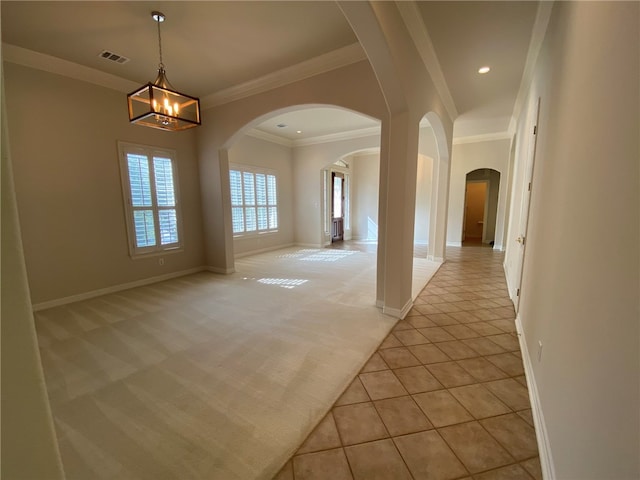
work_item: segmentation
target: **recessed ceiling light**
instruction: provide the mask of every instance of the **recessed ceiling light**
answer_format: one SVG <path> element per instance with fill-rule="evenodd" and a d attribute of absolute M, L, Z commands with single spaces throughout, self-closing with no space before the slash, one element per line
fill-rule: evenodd
<path fill-rule="evenodd" d="M 490 67 L 486 66 L 482 66 L 484 67 L 479 68 L 478 73 L 481 74 L 485 74 L 489 72 L 490 71 Z"/>
<path fill-rule="evenodd" d="M 297 130 L 296 133 L 298 134 L 302 134 L 302 131 L 301 130 Z"/>
<path fill-rule="evenodd" d="M 282 123 L 275 125 L 279 128 L 285 128 L 288 126 L 285 124 Z"/>

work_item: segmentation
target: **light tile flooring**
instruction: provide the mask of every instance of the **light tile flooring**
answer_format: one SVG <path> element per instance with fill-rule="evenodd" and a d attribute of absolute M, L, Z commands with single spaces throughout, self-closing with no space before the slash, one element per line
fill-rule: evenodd
<path fill-rule="evenodd" d="M 447 248 L 447 261 L 418 297 L 409 315 L 398 323 L 337 402 L 275 478 L 276 480 L 409 479 L 542 480 L 541 471 L 526 382 L 515 327 L 513 306 L 508 296 L 502 267 L 503 255 L 482 247 Z"/>

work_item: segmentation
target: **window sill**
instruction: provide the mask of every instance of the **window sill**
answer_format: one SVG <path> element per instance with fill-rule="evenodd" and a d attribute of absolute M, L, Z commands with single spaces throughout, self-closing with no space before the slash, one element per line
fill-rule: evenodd
<path fill-rule="evenodd" d="M 233 237 L 235 239 L 249 238 L 254 238 L 262 236 L 267 236 L 279 233 L 279 230 L 270 230 L 272 231 L 260 232 L 254 232 L 238 234 L 234 234 Z"/>

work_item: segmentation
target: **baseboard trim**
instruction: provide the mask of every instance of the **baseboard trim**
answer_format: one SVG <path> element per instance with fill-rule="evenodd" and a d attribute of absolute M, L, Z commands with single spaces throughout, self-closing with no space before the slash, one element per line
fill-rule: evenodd
<path fill-rule="evenodd" d="M 446 244 L 446 246 L 459 247 L 463 246 L 461 241 L 447 241 Z"/>
<path fill-rule="evenodd" d="M 440 257 L 432 255 L 428 255 L 427 258 L 428 261 L 437 262 L 441 264 L 445 261 L 444 257 Z"/>
<path fill-rule="evenodd" d="M 239 253 L 234 255 L 235 260 L 243 257 L 265 253 L 272 251 L 295 246 L 295 243 L 284 244 L 250 251 Z"/>
<path fill-rule="evenodd" d="M 208 266 L 203 268 L 203 269 L 212 273 L 227 275 L 230 274 L 235 273 L 235 268 L 224 268 Z"/>
<path fill-rule="evenodd" d="M 68 304 L 129 289 L 156 283 L 171 279 L 196 273 L 206 270 L 206 267 L 197 267 L 135 281 L 103 288 L 61 298 L 34 304 L 32 306 L 33 312 Z"/>
<path fill-rule="evenodd" d="M 553 463 L 551 449 L 541 404 L 540 401 L 532 365 L 521 321 L 519 314 L 515 320 L 518 337 L 522 354 L 526 380 L 528 388 L 535 428 L 541 466 L 542 474 L 544 480 L 556 480 L 555 471 Z"/>
<path fill-rule="evenodd" d="M 397 309 L 384 306 L 382 308 L 383 313 L 385 314 L 401 320 L 405 318 L 405 317 L 413 306 L 413 300 L 409 299 L 406 303 L 401 309 Z"/>
<path fill-rule="evenodd" d="M 320 244 L 300 243 L 296 243 L 292 245 L 294 246 L 306 248 L 313 248 L 317 249 L 325 247 L 324 246 Z M 330 242 L 325 245 L 329 245 L 332 243 Z"/>

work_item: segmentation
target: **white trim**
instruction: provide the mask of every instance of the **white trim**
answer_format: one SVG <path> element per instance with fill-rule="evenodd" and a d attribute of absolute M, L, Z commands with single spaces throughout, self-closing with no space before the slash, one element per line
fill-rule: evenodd
<path fill-rule="evenodd" d="M 152 255 L 184 251 L 183 237 L 181 203 L 177 154 L 176 150 L 160 147 L 137 144 L 121 141 L 117 141 L 120 167 L 122 191 L 126 214 L 126 222 L 130 256 L 134 260 L 148 257 Z M 174 195 L 174 202 L 173 209 L 176 215 L 177 243 L 163 245 L 161 241 L 160 221 L 159 212 L 172 208 L 159 205 L 159 199 L 155 177 L 155 161 L 157 157 L 161 158 L 168 157 L 171 163 L 171 170 Z M 132 190 L 128 159 L 128 154 L 139 155 L 146 157 L 149 172 L 150 191 L 152 203 L 150 206 L 139 207 L 132 204 Z M 152 211 L 155 231 L 155 244 L 139 248 L 136 244 L 136 231 L 134 221 L 134 214 L 137 208 L 147 211 Z"/>
<path fill-rule="evenodd" d="M 503 269 L 505 273 L 505 278 L 507 286 L 508 293 L 511 300 L 514 306 L 514 308 L 517 308 L 517 304 L 516 306 L 517 300 L 516 295 L 516 291 L 512 289 L 512 285 L 510 283 L 510 277 L 506 261 L 506 257 L 503 263 Z"/>
<path fill-rule="evenodd" d="M 226 275 L 231 274 L 236 272 L 235 268 L 224 268 L 209 266 L 205 266 L 207 267 L 203 267 L 204 270 L 213 273 Z"/>
<path fill-rule="evenodd" d="M 461 241 L 447 241 L 446 244 L 446 246 L 459 247 L 463 246 Z"/>
<path fill-rule="evenodd" d="M 483 142 L 488 141 L 492 141 L 506 139 L 512 139 L 513 133 L 507 131 L 499 132 L 484 134 L 462 137 L 457 137 L 453 138 L 453 145 L 462 144 Z"/>
<path fill-rule="evenodd" d="M 320 244 L 308 243 L 295 243 L 293 246 L 305 248 L 310 248 L 321 249 L 325 247 L 326 246 L 331 244 L 330 240 L 328 243 L 324 245 Z"/>
<path fill-rule="evenodd" d="M 458 117 L 458 112 L 443 73 L 435 50 L 420 12 L 415 1 L 395 1 L 396 5 L 401 15 L 409 33 L 443 103 L 452 122 Z"/>
<path fill-rule="evenodd" d="M 283 137 L 266 132 L 254 128 L 245 133 L 245 135 L 287 147 L 292 148 L 294 145 L 294 141 L 288 139 Z"/>
<path fill-rule="evenodd" d="M 203 109 L 209 108 L 227 103 L 253 95 L 261 93 L 323 73 L 355 63 L 366 59 L 366 54 L 358 42 L 352 44 L 271 73 L 219 91 L 201 98 L 201 105 Z"/>
<path fill-rule="evenodd" d="M 85 300 L 129 289 L 147 285 L 164 281 L 171 279 L 196 273 L 206 270 L 206 267 L 196 267 L 189 269 L 165 274 L 122 284 L 116 285 L 57 299 L 38 303 L 32 305 L 33 311 L 38 311 L 67 304 Z"/>
<path fill-rule="evenodd" d="M 360 44 L 357 42 L 240 84 L 232 86 L 201 98 L 201 105 L 203 109 L 223 104 L 273 89 L 361 61 L 366 59 L 366 55 Z M 2 43 L 2 58 L 6 61 L 91 83 L 122 92 L 128 93 L 138 88 L 140 84 L 115 75 L 59 58 L 6 43 Z"/>
<path fill-rule="evenodd" d="M 405 317 L 413 306 L 413 300 L 409 299 L 406 303 L 401 309 L 397 309 L 389 307 L 383 305 L 382 310 L 384 314 L 397 318 L 401 320 L 405 318 Z"/>
<path fill-rule="evenodd" d="M 234 239 L 239 238 L 257 238 L 258 236 L 278 233 L 280 220 L 280 206 L 278 203 L 278 196 L 279 172 L 274 169 L 238 163 L 229 162 L 228 168 L 229 172 L 230 183 L 232 218 L 232 232 Z M 233 223 L 233 210 L 241 207 L 243 216 L 242 231 L 236 232 Z M 265 204 L 260 206 L 259 199 L 257 176 L 261 175 L 265 177 Z M 247 183 L 246 178 L 247 174 L 252 175 L 253 190 L 254 200 L 253 205 L 247 203 L 246 192 L 247 194 Z M 267 216 L 267 223 L 266 228 L 260 228 L 258 211 L 265 207 Z M 240 192 L 236 191 L 231 181 L 231 174 L 235 172 L 240 174 Z M 254 211 L 255 226 L 255 230 L 247 230 L 248 211 Z M 241 198 L 241 204 L 233 204 L 234 193 L 240 194 Z M 276 212 L 275 226 L 272 225 L 270 212 L 274 207 Z M 273 188 L 269 185 L 271 179 L 275 182 Z M 270 202 L 275 196 L 275 204 Z"/>
<path fill-rule="evenodd" d="M 384 307 L 384 301 L 382 300 L 376 300 L 376 307 L 383 309 Z"/>
<path fill-rule="evenodd" d="M 539 2 L 536 17 L 534 23 L 523 73 L 519 89 L 514 106 L 508 130 L 515 134 L 517 123 L 520 115 L 532 81 L 535 65 L 544 40 L 551 13 L 554 4 L 554 0 Z"/>
<path fill-rule="evenodd" d="M 441 264 L 445 262 L 445 258 L 443 257 L 436 256 L 432 255 L 427 255 L 427 259 L 428 261 L 437 262 Z"/>
<path fill-rule="evenodd" d="M 6 43 L 2 43 L 2 56 L 5 61 L 87 82 L 126 93 L 128 93 L 141 86 L 140 84 L 93 68 L 88 67 L 56 57 Z"/>
<path fill-rule="evenodd" d="M 319 144 L 335 142 L 373 136 L 379 136 L 381 131 L 381 126 L 376 126 L 336 133 L 311 137 L 304 139 L 299 139 L 293 140 L 260 130 L 255 128 L 245 133 L 246 135 L 263 140 L 291 148 Z M 372 150 L 379 151 L 379 147 L 370 149 Z"/>
<path fill-rule="evenodd" d="M 264 253 L 272 251 L 292 247 L 296 245 L 293 243 L 287 243 L 289 244 L 278 245 L 270 247 L 263 248 L 240 253 L 234 255 L 234 259 L 239 259 L 248 256 Z"/>
<path fill-rule="evenodd" d="M 535 428 L 543 479 L 548 480 L 555 480 L 555 471 L 552 456 L 551 448 L 536 383 L 530 356 L 528 351 L 527 344 L 521 322 L 520 316 L 517 316 L 515 322 L 519 340 L 525 372 L 525 376 L 528 388 Z"/>
<path fill-rule="evenodd" d="M 302 146 L 306 146 L 318 144 L 327 143 L 366 137 L 371 136 L 380 136 L 381 130 L 381 126 L 377 126 L 373 127 L 370 127 L 354 130 L 318 136 L 305 139 L 293 140 L 293 146 L 297 147 Z"/>

